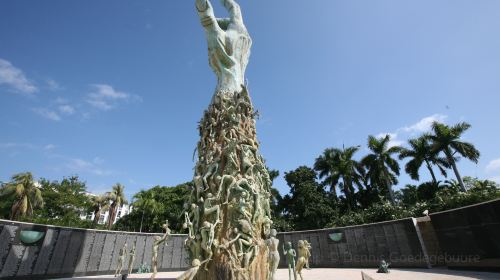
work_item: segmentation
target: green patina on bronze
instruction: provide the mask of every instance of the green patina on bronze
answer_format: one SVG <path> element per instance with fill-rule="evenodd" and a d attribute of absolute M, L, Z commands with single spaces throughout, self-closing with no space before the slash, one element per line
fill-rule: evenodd
<path fill-rule="evenodd" d="M 340 242 L 341 241 L 343 237 L 343 233 L 331 233 L 330 235 L 329 233 L 329 237 L 332 241 L 336 242 Z"/>
<path fill-rule="evenodd" d="M 45 236 L 45 232 L 34 231 L 28 230 L 22 230 L 20 233 L 19 237 L 22 242 L 23 243 L 27 245 L 33 244 L 39 241 Z"/>
<path fill-rule="evenodd" d="M 194 184 L 189 203 L 186 204 L 185 225 L 189 235 L 185 242 L 194 265 L 188 279 L 196 274 L 197 280 L 214 279 L 266 279 L 268 272 L 268 255 L 265 240 L 271 232 L 270 188 L 272 183 L 263 158 L 259 152 L 259 145 L 256 134 L 256 114 L 245 83 L 244 73 L 249 60 L 252 41 L 243 22 L 240 6 L 233 0 L 220 0 L 229 13 L 229 18 L 224 19 L 216 18 L 210 0 L 195 0 L 196 8 L 205 31 L 208 45 L 209 63 L 217 77 L 218 83 L 210 105 L 204 113 L 199 125 L 200 140 L 197 145 L 198 159 L 195 167 Z"/>

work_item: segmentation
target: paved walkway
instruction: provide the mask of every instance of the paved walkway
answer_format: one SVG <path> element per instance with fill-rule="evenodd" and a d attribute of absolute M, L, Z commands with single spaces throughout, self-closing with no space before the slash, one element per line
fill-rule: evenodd
<path fill-rule="evenodd" d="M 423 269 L 392 269 L 390 274 L 377 274 L 375 269 L 312 269 L 303 271 L 304 280 L 362 280 L 361 271 L 376 280 L 500 280 L 500 273 L 477 272 L 467 271 L 461 271 L 442 269 L 433 269 L 429 270 Z M 175 277 L 179 276 L 182 272 L 164 272 L 157 275 L 156 280 L 175 280 Z M 277 274 L 276 280 L 288 280 L 288 270 L 280 269 Z M 131 274 L 128 279 L 149 279 L 152 274 Z M 104 279 L 115 280 L 114 276 L 96 276 L 92 277 L 71 278 L 74 279 Z"/>

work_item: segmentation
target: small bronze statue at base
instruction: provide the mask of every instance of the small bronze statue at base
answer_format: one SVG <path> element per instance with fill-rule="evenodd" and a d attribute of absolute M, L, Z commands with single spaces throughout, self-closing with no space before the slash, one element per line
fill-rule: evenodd
<path fill-rule="evenodd" d="M 390 265 L 390 263 L 388 263 L 384 260 L 383 259 L 380 263 L 379 268 L 377 272 L 378 273 L 387 273 L 385 274 L 389 273 L 389 270 L 388 269 Z"/>
<path fill-rule="evenodd" d="M 266 244 L 268 248 L 269 252 L 269 266 L 268 279 L 271 280 L 275 280 L 275 276 L 280 260 L 279 247 L 279 239 L 276 238 L 277 233 L 276 229 L 272 229 L 271 231 L 270 229 L 270 237 L 266 240 Z"/>
<path fill-rule="evenodd" d="M 127 243 L 125 243 L 123 248 L 120 249 L 120 253 L 119 254 L 117 267 L 114 276 L 116 277 L 121 274 L 125 260 L 125 258 L 127 254 Z"/>
<path fill-rule="evenodd" d="M 168 226 L 169 226 L 168 219 L 165 224 L 164 223 L 163 228 L 165 231 L 164 235 L 160 237 L 161 236 L 155 236 L 152 248 L 152 253 L 153 251 L 152 258 L 152 267 L 153 273 L 150 279 L 154 280 L 157 274 L 158 258 L 158 249 L 160 245 L 166 242 L 171 233 L 171 231 Z"/>
<path fill-rule="evenodd" d="M 128 274 L 132 274 L 134 261 L 135 261 L 136 247 L 135 243 L 129 254 L 129 259 L 128 270 Z"/>
<path fill-rule="evenodd" d="M 297 278 L 297 273 L 295 265 L 296 252 L 293 248 L 291 242 L 286 242 L 286 248 L 284 244 L 283 247 L 283 253 L 287 259 L 288 268 L 289 274 L 289 280 L 292 280 L 292 273 L 293 275 L 293 279 L 296 280 Z"/>

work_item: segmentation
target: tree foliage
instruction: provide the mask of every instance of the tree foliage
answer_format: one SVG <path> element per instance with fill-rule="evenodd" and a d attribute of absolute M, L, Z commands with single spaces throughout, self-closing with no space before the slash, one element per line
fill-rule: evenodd
<path fill-rule="evenodd" d="M 112 187 L 112 191 L 107 193 L 106 192 L 106 196 L 110 201 L 109 214 L 107 222 L 107 229 L 111 229 L 116 218 L 118 212 L 118 208 L 123 206 L 123 205 L 128 203 L 125 197 L 125 193 L 124 191 L 125 187 L 119 183 L 117 183 Z"/>
<path fill-rule="evenodd" d="M 409 174 L 412 179 L 419 181 L 420 177 L 419 170 L 425 162 L 425 167 L 427 168 L 431 175 L 433 182 L 437 183 L 437 179 L 432 167 L 433 165 L 436 166 L 444 177 L 447 177 L 446 169 L 450 167 L 450 166 L 446 158 L 439 157 L 437 152 L 433 151 L 430 141 L 429 143 L 429 134 L 425 134 L 415 139 L 410 139 L 408 142 L 410 148 L 401 148 L 399 156 L 400 159 L 410 158 L 410 160 L 406 163 L 405 168 L 406 173 Z"/>
<path fill-rule="evenodd" d="M 45 179 L 40 179 L 40 189 L 44 202 L 44 207 L 37 211 L 35 216 L 32 222 L 62 226 L 83 227 L 90 227 L 89 223 L 81 220 L 80 216 L 86 214 L 90 204 L 90 199 L 86 194 L 86 186 L 84 182 L 80 181 L 78 177 L 74 176 L 73 177 L 65 178 L 60 182 L 56 181 L 51 182 Z"/>
<path fill-rule="evenodd" d="M 285 174 L 285 179 L 290 189 L 290 193 L 283 198 L 284 216 L 291 224 L 294 230 L 298 230 L 323 228 L 330 220 L 334 213 L 331 201 L 328 200 L 326 192 L 316 179 L 316 174 L 314 170 L 308 167 L 302 166 L 293 171 L 289 172 Z"/>
<path fill-rule="evenodd" d="M 150 211 L 148 203 L 133 203 L 134 207 L 133 211 L 127 215 L 123 217 L 115 224 L 114 229 L 128 231 L 139 231 L 141 222 L 143 220 L 142 232 L 161 232 L 163 223 L 168 219 L 171 230 L 178 233 L 182 231 L 182 225 L 184 222 L 184 214 L 185 204 L 189 197 L 190 191 L 193 186 L 191 182 L 172 187 L 165 187 L 157 186 L 147 190 L 141 191 L 140 197 L 148 197 L 148 199 L 154 200 L 157 207 L 155 211 Z"/>
<path fill-rule="evenodd" d="M 108 211 L 110 206 L 110 202 L 109 198 L 105 195 L 96 195 L 90 197 L 89 207 L 89 211 L 90 211 L 94 214 L 93 226 L 97 226 L 101 215 L 104 212 Z"/>
<path fill-rule="evenodd" d="M 395 200 L 392 188 L 392 186 L 398 183 L 397 177 L 400 173 L 400 169 L 398 161 L 392 157 L 400 152 L 401 148 L 397 146 L 390 147 L 390 135 L 386 135 L 385 137 L 377 138 L 370 135 L 368 138 L 368 148 L 370 149 L 371 153 L 365 156 L 361 161 L 367 170 L 366 178 L 372 188 L 376 188 L 388 194 L 391 202 L 395 205 Z"/>
<path fill-rule="evenodd" d="M 315 161 L 313 169 L 304 165 L 284 174 L 290 192 L 283 197 L 276 188 L 271 188 L 271 208 L 274 228 L 282 231 L 319 229 L 329 226 L 344 226 L 420 216 L 425 212 L 437 212 L 500 198 L 499 185 L 492 181 L 460 176 L 455 162 L 462 157 L 477 163 L 480 154 L 473 144 L 461 141 L 463 133 L 471 127 L 468 123 L 461 123 L 450 126 L 434 122 L 431 132 L 409 140 L 406 147 L 390 147 L 390 136 L 378 138 L 369 135 L 367 145 L 370 153 L 359 160 L 356 159 L 360 146 L 325 149 Z M 64 226 L 83 227 L 103 227 L 96 224 L 101 214 L 109 209 L 110 213 L 107 228 L 129 231 L 160 232 L 167 218 L 174 233 L 183 232 L 184 214 L 190 191 L 194 188 L 191 182 L 172 187 L 156 187 L 140 191 L 133 196 L 132 211 L 113 225 L 119 207 L 126 203 L 124 187 L 117 183 L 105 196 L 87 196 L 85 183 L 75 177 L 64 178 L 61 182 L 42 179 L 36 183 L 30 172 L 13 175 L 11 182 L 0 185 L 0 217 Z M 422 166 L 426 167 L 432 178 L 431 182 L 407 185 L 392 194 L 392 186 L 397 184 L 400 168 L 397 159 L 407 161 L 404 169 L 412 179 L 419 181 Z M 434 171 L 436 167 L 445 178 L 449 169 L 453 169 L 457 180 L 440 181 Z M 95 215 L 94 221 L 81 221 L 80 216 L 91 213 Z M 272 181 L 280 175 L 279 171 L 267 168 Z"/>
<path fill-rule="evenodd" d="M 470 143 L 461 141 L 462 134 L 471 127 L 470 124 L 464 122 L 451 126 L 436 122 L 434 122 L 432 126 L 432 134 L 429 134 L 428 137 L 432 144 L 432 151 L 435 153 L 444 153 L 449 165 L 452 167 L 462 191 L 466 192 L 467 190 L 456 165 L 457 157 L 456 159 L 457 154 L 476 163 L 478 162 L 481 153 L 476 149 L 474 145 Z"/>
<path fill-rule="evenodd" d="M 10 215 L 10 219 L 13 220 L 21 218 L 31 218 L 35 209 L 43 207 L 44 202 L 42 196 L 41 190 L 36 186 L 33 179 L 33 175 L 29 172 L 12 175 L 12 181 L 3 186 L 0 193 L 0 198 L 8 200 L 12 202 Z"/>
<path fill-rule="evenodd" d="M 473 145 L 462 141 L 461 136 L 470 126 L 465 123 L 449 126 L 434 122 L 432 132 L 410 140 L 407 148 L 390 145 L 390 136 L 378 138 L 369 135 L 368 142 L 369 154 L 363 157 L 358 168 L 359 163 L 352 157 L 359 147 L 351 147 L 346 149 L 328 148 L 315 160 L 314 169 L 322 181 L 318 184 L 314 173 L 306 166 L 287 173 L 285 177 L 290 188 L 290 193 L 283 198 L 280 209 L 284 219 L 293 229 L 311 229 L 320 228 L 323 224 L 331 226 L 343 226 L 377 222 L 408 217 L 417 217 L 422 215 L 425 210 L 432 212 L 441 211 L 486 201 L 500 197 L 499 187 L 495 182 L 464 177 L 462 183 L 456 167 L 458 156 L 477 162 L 480 153 Z M 392 194 L 392 186 L 397 184 L 400 173 L 399 160 L 408 159 L 404 169 L 413 180 L 420 180 L 420 169 L 424 165 L 432 176 L 432 182 L 423 182 L 418 185 L 408 185 Z M 307 207 L 311 204 L 313 209 L 322 209 L 323 214 L 317 216 L 323 218 L 327 212 L 329 221 L 320 220 L 313 222 L 309 221 L 310 216 L 305 213 L 315 213 Z M 457 180 L 441 182 L 432 169 L 437 168 L 442 176 L 446 177 L 448 169 L 452 169 L 457 176 Z M 328 188 L 323 192 L 318 191 L 319 184 Z M 337 197 L 336 188 L 344 192 Z M 469 190 L 464 193 L 459 190 Z M 355 171 L 359 175 L 352 175 Z"/>
<path fill-rule="evenodd" d="M 331 196 L 336 197 L 335 187 L 338 186 L 342 191 L 347 202 L 348 209 L 351 209 L 355 207 L 354 193 L 355 193 L 355 185 L 359 189 L 363 189 L 363 183 L 365 170 L 361 164 L 353 158 L 354 154 L 359 150 L 360 146 L 340 149 L 336 148 L 329 148 L 325 150 L 321 156 L 316 159 L 314 167 L 319 173 L 320 178 L 325 177 L 323 183 L 330 186 L 330 190 Z"/>

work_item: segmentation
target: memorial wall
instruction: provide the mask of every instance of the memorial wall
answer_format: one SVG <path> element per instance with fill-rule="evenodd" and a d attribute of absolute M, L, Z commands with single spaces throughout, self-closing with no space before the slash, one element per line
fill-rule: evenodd
<path fill-rule="evenodd" d="M 428 255 L 421 232 L 416 219 L 408 219 L 341 228 L 294 232 L 279 233 L 280 247 L 289 240 L 296 249 L 298 240 L 308 240 L 312 248 L 310 262 L 310 268 L 377 267 L 381 258 L 389 261 L 392 267 L 413 267 L 428 268 L 435 257 L 445 258 L 445 264 L 451 267 L 474 268 L 497 268 L 500 261 L 500 200 L 495 200 L 490 202 L 430 215 L 439 243 L 442 256 Z M 0 219 L 0 279 L 35 279 L 59 277 L 114 274 L 121 250 L 127 242 L 129 252 L 135 244 L 136 252 L 133 267 L 135 273 L 141 265 L 151 266 L 153 237 L 162 234 L 152 234 L 76 229 L 7 221 Z M 173 235 L 159 248 L 158 271 L 180 271 L 188 268 L 187 261 L 188 255 L 184 248 L 185 235 Z M 123 271 L 127 270 L 129 254 L 126 255 Z M 281 267 L 285 266 L 283 255 Z M 458 260 L 452 256 L 464 258 Z"/>
<path fill-rule="evenodd" d="M 126 243 L 129 252 L 135 244 L 136 248 L 135 260 L 133 266 L 135 272 L 143 264 L 151 266 L 153 238 L 162 234 L 152 234 L 121 232 L 90 230 L 37 225 L 0 220 L 0 279 L 15 277 L 21 279 L 33 278 L 94 275 L 107 275 L 114 274 L 117 266 L 120 251 Z M 158 259 L 158 267 L 159 271 L 180 270 L 185 270 L 188 266 L 186 262 L 187 255 L 183 247 L 186 235 L 173 235 L 167 240 L 167 244 L 162 244 L 159 249 Z M 21 240 L 23 234 L 30 231 L 40 232 L 45 234 L 38 242 L 27 244 Z M 130 257 L 127 253 L 124 263 L 123 271 L 127 271 L 128 262 Z"/>
<path fill-rule="evenodd" d="M 455 268 L 480 269 L 500 271 L 500 199 L 492 201 L 462 208 L 436 213 L 430 215 L 432 223 L 436 233 L 441 250 L 441 258 L 448 267 Z"/>
<path fill-rule="evenodd" d="M 379 263 L 383 259 L 391 263 L 391 267 L 416 267 L 427 268 L 428 264 L 425 257 L 426 255 L 422 245 L 421 239 L 415 225 L 414 219 L 409 218 L 401 220 L 341 228 L 296 232 L 282 233 L 279 235 L 280 243 L 291 241 L 296 247 L 298 240 L 308 240 L 312 248 L 312 255 L 310 261 L 311 267 L 346 268 L 353 267 L 378 267 Z M 280 265 L 285 266 L 285 261 L 282 257 Z"/>

